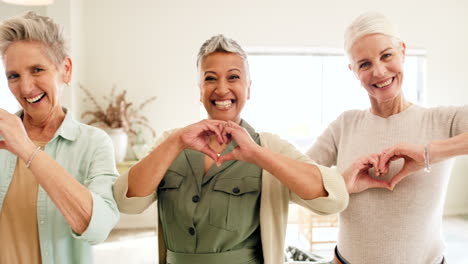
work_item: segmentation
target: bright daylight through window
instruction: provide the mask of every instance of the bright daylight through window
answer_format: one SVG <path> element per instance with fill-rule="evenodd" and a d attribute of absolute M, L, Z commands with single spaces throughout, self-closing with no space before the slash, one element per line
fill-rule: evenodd
<path fill-rule="evenodd" d="M 367 94 L 353 74 L 348 68 L 348 58 L 342 54 L 332 54 L 324 52 L 304 53 L 299 54 L 289 53 L 288 54 L 252 52 L 248 55 L 252 81 L 251 92 L 251 98 L 243 112 L 243 118 L 254 126 L 257 131 L 266 131 L 275 133 L 292 142 L 300 149 L 304 151 L 310 146 L 328 124 L 337 118 L 342 112 L 352 109 L 366 109 L 370 107 Z M 425 58 L 422 52 L 414 52 L 408 54 L 405 60 L 405 72 L 403 90 L 406 97 L 412 102 L 421 104 L 424 87 Z"/>
<path fill-rule="evenodd" d="M 4 67 L 2 63 L 0 63 L 0 108 L 5 110 L 11 113 L 15 113 L 18 109 L 18 104 L 16 100 L 12 94 L 11 93 L 8 87 L 7 80 L 6 80 Z"/>
<path fill-rule="evenodd" d="M 246 105 L 242 117 L 258 131 L 266 131 L 275 133 L 295 144 L 301 151 L 305 152 L 328 125 L 344 111 L 352 109 L 366 109 L 370 107 L 367 94 L 355 76 L 348 68 L 348 59 L 343 53 L 335 52 L 325 52 L 249 52 L 249 59 L 250 70 L 252 81 L 250 101 Z M 337 216 L 317 216 L 298 206 L 290 205 L 289 218 L 285 245 L 294 247 L 323 255 L 333 251 L 337 236 Z M 416 51 L 408 51 L 405 61 L 405 71 L 403 91 L 407 99 L 414 103 L 423 104 L 423 96 L 425 81 L 425 57 L 424 52 Z"/>

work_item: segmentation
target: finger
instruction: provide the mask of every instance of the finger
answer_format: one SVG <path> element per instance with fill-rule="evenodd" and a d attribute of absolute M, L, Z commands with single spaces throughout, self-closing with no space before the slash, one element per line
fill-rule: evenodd
<path fill-rule="evenodd" d="M 229 139 L 226 134 L 225 131 L 225 127 L 226 123 L 224 123 L 220 124 L 222 123 L 218 124 L 218 126 L 221 132 L 221 134 L 223 141 L 222 143 L 227 144 L 229 143 Z"/>
<path fill-rule="evenodd" d="M 9 112 L 2 108 L 0 108 L 0 117 L 4 115 L 9 114 Z"/>
<path fill-rule="evenodd" d="M 384 152 L 380 157 L 379 165 L 379 169 L 385 172 L 385 173 L 389 173 L 388 172 L 390 165 L 391 162 L 405 157 L 405 155 L 402 155 L 400 150 L 396 148 L 391 148 L 393 149 Z"/>
<path fill-rule="evenodd" d="M 391 190 L 392 188 L 392 186 L 390 182 L 383 180 L 379 180 L 371 178 L 370 178 L 368 183 L 368 187 L 371 188 L 382 188 Z"/>
<path fill-rule="evenodd" d="M 0 140 L 0 149 L 6 149 L 7 147 L 6 146 L 6 142 L 4 140 Z"/>
<path fill-rule="evenodd" d="M 224 139 L 222 135 L 222 130 L 219 125 L 219 123 L 213 123 L 207 122 L 206 125 L 207 128 L 209 128 L 204 131 L 206 132 L 210 132 L 216 135 L 217 140 L 220 144 L 224 143 Z"/>
<path fill-rule="evenodd" d="M 224 122 L 220 123 L 217 124 L 217 125 L 220 132 L 220 134 L 222 138 L 222 142 L 218 142 L 221 144 L 228 144 L 229 142 L 230 141 L 225 132 L 225 129 L 227 122 L 222 121 Z"/>
<path fill-rule="evenodd" d="M 231 152 L 223 155 L 218 158 L 217 165 L 219 166 L 226 161 L 231 160 L 235 160 L 237 159 L 235 151 L 236 151 L 235 149 Z"/>
<path fill-rule="evenodd" d="M 224 129 L 223 133 L 226 137 L 228 141 L 228 142 L 234 138 L 235 140 L 237 137 L 236 128 L 230 126 L 226 126 Z"/>
<path fill-rule="evenodd" d="M 386 149 L 381 153 L 378 168 L 380 169 L 378 170 L 384 171 L 387 166 L 390 159 L 390 158 L 394 156 L 394 150 L 393 148 L 389 148 L 387 149 Z"/>
<path fill-rule="evenodd" d="M 227 121 L 227 126 L 229 127 L 238 128 L 242 127 L 240 125 L 232 121 Z"/>
<path fill-rule="evenodd" d="M 207 155 L 216 162 L 217 162 L 218 158 L 218 156 L 216 152 L 207 145 L 202 149 L 201 150 L 202 152 Z"/>
<path fill-rule="evenodd" d="M 385 165 L 385 169 L 384 172 L 385 174 L 389 172 L 389 170 L 391 162 L 395 161 L 396 160 L 403 159 L 406 157 L 402 155 L 399 155 L 391 157 Z"/>
<path fill-rule="evenodd" d="M 404 179 L 407 175 L 405 168 L 403 168 L 400 172 L 393 177 L 390 182 L 391 186 L 392 191 L 396 185 Z"/>
<path fill-rule="evenodd" d="M 367 157 L 367 161 L 369 165 L 369 167 L 373 167 L 375 172 L 375 176 L 379 176 L 380 175 L 379 166 L 379 160 L 378 155 L 374 154 Z"/>

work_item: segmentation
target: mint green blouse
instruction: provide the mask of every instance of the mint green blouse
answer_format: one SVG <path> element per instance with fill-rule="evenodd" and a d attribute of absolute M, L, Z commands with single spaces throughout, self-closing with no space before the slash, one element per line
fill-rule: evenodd
<path fill-rule="evenodd" d="M 43 188 L 39 186 L 37 202 L 37 220 L 39 235 L 42 263 L 52 264 L 93 263 L 94 261 L 92 245 L 104 241 L 119 219 L 119 212 L 112 191 L 112 185 L 118 176 L 115 164 L 112 143 L 108 135 L 100 129 L 80 123 L 73 119 L 71 114 L 67 112 L 64 120 L 52 139 L 47 144 L 44 151 L 49 155 L 91 192 L 93 203 L 92 217 L 87 229 L 80 235 L 74 233 Z M 6 150 L 0 150 L 0 211 L 15 169 L 17 156 Z M 22 110 L 16 114 L 21 117 Z"/>

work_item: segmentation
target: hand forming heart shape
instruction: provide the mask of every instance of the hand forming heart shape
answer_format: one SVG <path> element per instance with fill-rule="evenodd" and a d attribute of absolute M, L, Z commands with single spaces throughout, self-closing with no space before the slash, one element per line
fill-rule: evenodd
<path fill-rule="evenodd" d="M 343 174 L 347 188 L 349 193 L 356 193 L 371 188 L 385 188 L 393 190 L 399 182 L 409 175 L 419 170 L 425 166 L 424 157 L 424 147 L 425 146 L 405 143 L 400 143 L 383 151 L 382 153 L 376 154 L 372 154 L 368 156 L 362 157 L 355 161 Z M 389 169 L 390 163 L 399 159 L 403 159 L 404 161 L 403 166 L 399 172 L 393 176 L 393 178 L 389 182 L 382 179 L 376 179 L 370 175 L 369 170 L 374 167 L 375 176 L 380 176 L 388 173 Z"/>

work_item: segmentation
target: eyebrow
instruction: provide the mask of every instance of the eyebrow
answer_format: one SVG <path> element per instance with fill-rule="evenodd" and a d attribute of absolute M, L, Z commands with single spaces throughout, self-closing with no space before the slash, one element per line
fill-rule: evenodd
<path fill-rule="evenodd" d="M 206 75 L 210 73 L 215 74 L 217 73 L 213 71 L 207 71 L 203 73 L 205 74 L 203 75 Z"/>
<path fill-rule="evenodd" d="M 391 47 L 389 47 L 385 49 L 380 52 L 379 51 L 379 55 L 383 55 L 382 54 L 387 52 L 389 50 L 394 49 Z M 360 63 L 368 60 L 367 57 L 366 59 L 362 59 L 356 62 L 357 64 L 361 64 Z"/>
<path fill-rule="evenodd" d="M 378 54 L 382 54 L 388 51 L 389 50 L 394 49 L 391 47 L 389 47 L 385 49 Z"/>
<path fill-rule="evenodd" d="M 28 66 L 29 69 L 40 68 L 44 69 L 48 67 L 47 66 L 42 64 L 34 64 L 30 66 Z M 4 72 L 7 74 L 5 75 L 9 75 L 13 73 L 18 73 L 14 70 L 12 70 Z"/>
<path fill-rule="evenodd" d="M 216 75 L 217 73 L 213 71 L 206 71 L 205 73 L 204 71 L 204 75 L 210 74 L 208 73 L 214 74 Z M 229 69 L 228 72 L 236 71 L 241 72 L 241 70 L 236 68 L 232 68 L 234 69 Z"/>

